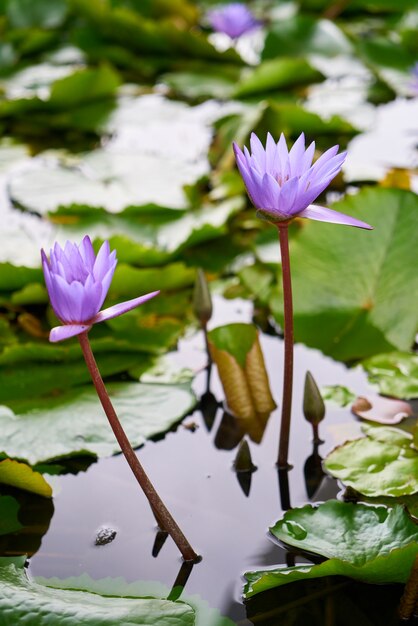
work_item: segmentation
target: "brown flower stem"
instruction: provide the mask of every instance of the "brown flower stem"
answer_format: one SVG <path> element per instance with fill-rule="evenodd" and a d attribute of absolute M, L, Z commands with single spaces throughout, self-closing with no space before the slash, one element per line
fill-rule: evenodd
<path fill-rule="evenodd" d="M 90 345 L 87 333 L 85 332 L 78 336 L 85 360 L 101 403 L 117 440 L 126 459 L 134 475 L 141 487 L 161 528 L 170 534 L 186 561 L 194 561 L 199 558 L 162 501 L 148 477 L 138 459 L 119 421 L 101 376 Z"/>
<path fill-rule="evenodd" d="M 277 465 L 279 469 L 284 469 L 289 468 L 288 457 L 290 426 L 291 418 L 293 375 L 293 348 L 294 344 L 292 292 L 289 249 L 288 234 L 288 222 L 281 222 L 277 224 L 279 237 L 281 255 L 282 277 L 284 308 L 284 367 L 281 421 L 278 460 Z"/>

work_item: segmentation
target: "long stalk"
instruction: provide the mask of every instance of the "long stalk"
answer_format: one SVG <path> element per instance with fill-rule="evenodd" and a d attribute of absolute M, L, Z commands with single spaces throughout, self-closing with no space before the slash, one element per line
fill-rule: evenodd
<path fill-rule="evenodd" d="M 282 408 L 280 434 L 278 460 L 277 464 L 279 469 L 289 469 L 288 458 L 289 440 L 291 416 L 293 380 L 293 348 L 294 344 L 292 292 L 289 249 L 288 236 L 288 223 L 282 222 L 277 225 L 278 229 L 281 255 L 282 277 L 284 308 L 284 364 Z"/>
<path fill-rule="evenodd" d="M 134 475 L 146 496 L 157 520 L 162 529 L 170 534 L 186 561 L 197 560 L 198 556 L 191 546 L 159 496 L 138 459 L 120 423 L 101 376 L 90 345 L 87 333 L 83 333 L 78 336 L 82 351 L 99 398 L 116 438 L 127 461 Z"/>

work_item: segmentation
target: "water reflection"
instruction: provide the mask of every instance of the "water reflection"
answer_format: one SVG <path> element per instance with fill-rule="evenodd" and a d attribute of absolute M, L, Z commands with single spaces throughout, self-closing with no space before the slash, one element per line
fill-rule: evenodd
<path fill-rule="evenodd" d="M 322 442 L 321 440 L 314 440 L 312 453 L 306 460 L 304 466 L 304 474 L 307 494 L 310 499 L 313 498 L 320 485 L 325 474 L 322 467 L 322 458 L 319 453 L 318 449 Z"/>
<path fill-rule="evenodd" d="M 0 556 L 17 556 L 26 555 L 30 557 L 38 551 L 41 545 L 43 537 L 48 531 L 54 511 L 53 500 L 16 489 L 8 488 L 2 484 L 0 495 Z M 10 523 L 17 522 L 15 526 L 16 530 L 2 534 L 3 529 L 10 529 Z M 13 511 L 17 511 L 17 518 L 14 517 Z M 9 496 L 2 500 L 1 496 Z"/>

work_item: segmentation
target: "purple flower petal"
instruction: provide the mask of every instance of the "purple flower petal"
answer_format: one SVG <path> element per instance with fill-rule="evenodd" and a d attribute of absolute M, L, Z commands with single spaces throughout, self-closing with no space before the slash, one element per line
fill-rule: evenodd
<path fill-rule="evenodd" d="M 160 291 L 156 291 L 144 295 L 134 299 L 115 305 L 104 310 L 98 313 L 92 321 L 94 323 L 105 321 L 111 319 L 120 315 L 135 308 L 145 302 L 154 297 L 160 293 Z"/>
<path fill-rule="evenodd" d="M 65 324 L 67 325 L 55 327 L 51 329 L 49 339 L 52 342 L 58 342 L 75 336 L 87 331 L 91 328 L 91 325 L 71 324 Z"/>
<path fill-rule="evenodd" d="M 347 215 L 322 206 L 315 205 L 311 205 L 297 215 L 297 216 L 325 222 L 347 225 L 365 229 L 372 230 L 373 227 L 362 221 Z"/>
<path fill-rule="evenodd" d="M 325 189 L 339 172 L 346 157 L 346 152 L 338 153 L 338 146 L 331 147 L 312 165 L 315 148 L 314 141 L 305 150 L 305 137 L 303 132 L 298 138 L 289 152 L 283 133 L 276 145 L 272 137 L 268 132 L 265 149 L 256 135 L 252 133 L 250 141 L 251 145 L 251 154 L 245 146 L 243 151 L 234 143 L 234 150 L 238 168 L 243 178 L 249 196 L 255 207 L 262 212 L 273 216 L 274 221 L 286 220 L 299 215 L 319 220 L 344 223 L 363 228 L 371 228 L 363 222 L 347 217 L 336 219 L 336 212 L 328 209 L 320 209 L 329 213 L 323 214 L 310 206 Z"/>

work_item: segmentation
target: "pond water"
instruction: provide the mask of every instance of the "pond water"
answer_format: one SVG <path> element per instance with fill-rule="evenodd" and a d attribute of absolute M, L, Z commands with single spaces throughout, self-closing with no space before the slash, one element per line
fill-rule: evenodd
<path fill-rule="evenodd" d="M 127 582 L 142 581 L 144 593 L 168 596 L 173 587 L 185 584 L 181 598 L 199 597 L 241 626 L 248 624 L 273 624 L 278 616 L 273 593 L 261 595 L 273 598 L 273 605 L 265 599 L 260 612 L 259 600 L 251 601 L 246 609 L 241 600 L 242 574 L 248 570 L 268 567 L 282 563 L 304 562 L 305 557 L 292 554 L 267 537 L 268 526 L 274 523 L 287 507 L 301 505 L 309 501 L 308 488 L 312 501 L 322 501 L 337 495 L 339 488 L 335 480 L 322 474 L 317 453 L 313 455 L 312 430 L 301 411 L 304 380 L 307 369 L 313 373 L 319 386 L 341 383 L 361 394 L 371 391 L 364 373 L 360 368 L 351 370 L 299 344 L 295 352 L 296 367 L 293 418 L 290 446 L 290 459 L 294 466 L 288 475 L 288 494 L 282 477 L 282 487 L 275 466 L 278 442 L 280 407 L 272 413 L 258 442 L 249 440 L 253 462 L 258 468 L 253 474 L 240 477 L 242 485 L 232 467 L 245 426 L 223 410 L 223 392 L 215 370 L 211 372 L 210 391 L 219 404 L 206 402 L 206 409 L 197 409 L 158 441 L 151 441 L 138 450 L 138 455 L 156 486 L 192 544 L 203 558 L 201 562 L 190 568 L 182 563 L 174 543 L 168 538 L 155 556 L 157 536 L 155 520 L 122 455 L 100 460 L 76 475 L 68 474 L 58 478 L 58 491 L 53 507 L 42 499 L 28 498 L 22 509 L 32 521 L 20 534 L 8 538 L 2 554 L 24 553 L 28 548 L 28 533 L 35 544 L 46 530 L 39 548 L 30 560 L 29 573 L 33 576 L 67 578 L 88 574 L 94 579 L 123 577 Z M 360 425 L 348 409 L 328 404 L 326 417 L 320 426 L 320 435 L 324 442 L 319 448 L 319 454 L 324 457 L 336 444 L 360 434 Z M 262 345 L 276 401 L 280 405 L 282 342 L 279 338 L 263 335 Z M 250 321 L 252 306 L 244 301 L 226 301 L 216 296 L 213 327 L 224 321 Z M 201 362 L 204 348 L 202 336 L 180 341 L 178 363 Z M 105 545 L 96 545 L 96 535 L 102 527 L 117 532 L 114 540 Z M 207 373 L 204 369 L 194 380 L 197 399 L 207 392 Z M 391 597 L 393 611 L 399 596 L 399 589 Z M 326 587 L 320 594 L 330 596 L 330 589 Z M 285 612 L 280 623 L 288 624 Z M 294 600 L 299 610 L 303 600 Z M 207 625 L 218 623 L 213 616 Z M 314 614 L 310 623 L 318 624 Z M 335 591 L 342 593 L 340 582 Z"/>

